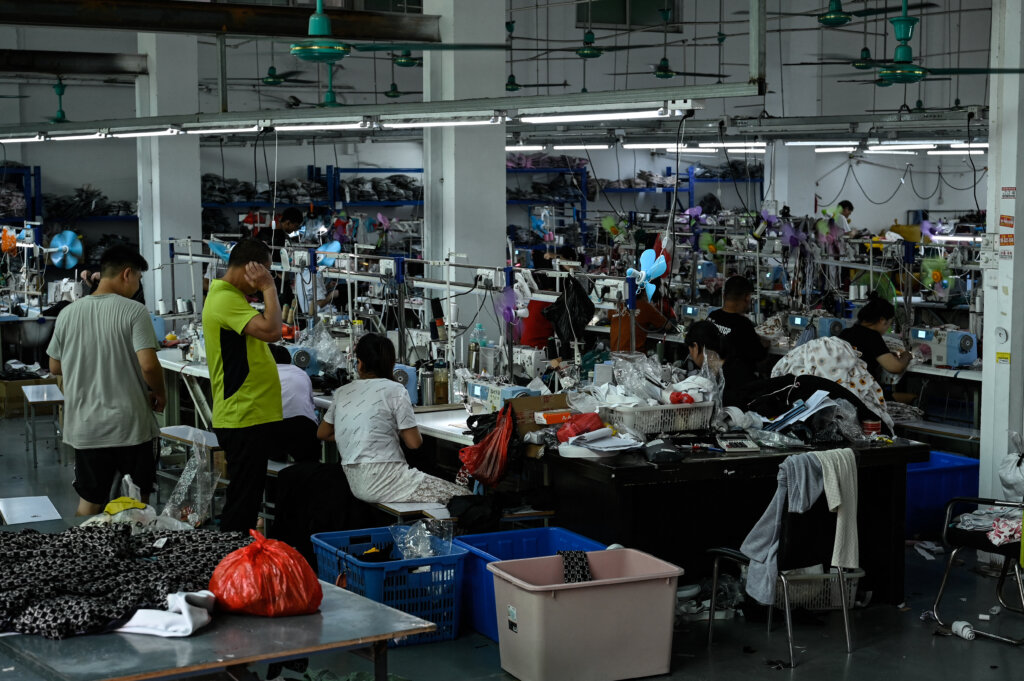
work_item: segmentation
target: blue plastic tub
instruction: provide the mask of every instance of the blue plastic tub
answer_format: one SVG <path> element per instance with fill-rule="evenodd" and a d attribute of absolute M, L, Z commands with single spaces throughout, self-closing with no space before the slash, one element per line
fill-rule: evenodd
<path fill-rule="evenodd" d="M 606 549 L 605 545 L 563 528 L 548 527 L 459 536 L 452 542 L 466 549 L 468 553 L 465 563 L 462 600 L 465 613 L 475 630 L 494 641 L 498 640 L 496 609 L 493 577 L 485 567 L 489 562 L 526 558 L 532 558 L 555 555 L 560 550 L 575 550 L 592 551 Z"/>
<path fill-rule="evenodd" d="M 941 535 L 945 507 L 951 498 L 959 496 L 976 497 L 979 489 L 979 460 L 944 452 L 932 451 L 928 462 L 907 464 L 907 484 L 905 524 L 907 537 L 936 537 Z"/>
<path fill-rule="evenodd" d="M 390 529 L 383 527 L 340 532 L 314 534 L 311 538 L 316 556 L 319 579 L 335 584 L 342 575 L 345 588 L 367 598 L 437 624 L 437 630 L 433 633 L 414 635 L 401 640 L 397 645 L 403 645 L 453 639 L 458 637 L 464 563 L 468 553 L 465 547 L 452 543 L 449 555 L 374 563 L 357 559 L 370 548 L 385 549 L 394 543 Z"/>

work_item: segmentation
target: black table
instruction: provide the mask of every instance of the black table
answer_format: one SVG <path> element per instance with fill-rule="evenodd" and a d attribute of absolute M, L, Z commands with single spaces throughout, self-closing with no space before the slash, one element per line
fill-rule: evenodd
<path fill-rule="evenodd" d="M 778 467 L 785 457 L 802 451 L 772 451 L 756 455 L 688 459 L 676 464 L 655 466 L 636 454 L 601 459 L 546 457 L 556 501 L 556 524 L 602 542 L 616 542 L 642 550 L 684 567 L 688 581 L 710 573 L 711 562 L 704 552 L 715 545 L 738 548 L 776 493 Z M 929 446 L 900 438 L 892 444 L 854 449 L 858 462 L 858 518 L 861 564 L 866 573 L 862 586 L 873 591 L 875 601 L 897 604 L 903 602 L 906 463 L 928 461 Z"/>

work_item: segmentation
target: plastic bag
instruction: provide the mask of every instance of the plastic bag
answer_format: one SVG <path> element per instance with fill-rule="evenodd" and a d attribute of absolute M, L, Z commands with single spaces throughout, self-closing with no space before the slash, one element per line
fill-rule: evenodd
<path fill-rule="evenodd" d="M 487 486 L 493 487 L 502 479 L 507 468 L 511 444 L 516 432 L 516 421 L 511 405 L 506 405 L 499 413 L 494 427 L 480 442 L 460 449 L 459 458 L 464 463 L 457 476 L 456 481 L 467 481 L 470 476 Z"/>
<path fill-rule="evenodd" d="M 795 447 L 801 447 L 805 444 L 800 440 L 782 433 L 756 429 L 748 429 L 746 432 L 748 436 L 756 442 L 759 446 L 778 449 L 785 449 Z"/>
<path fill-rule="evenodd" d="M 187 437 L 193 443 L 192 452 L 161 514 L 168 517 L 185 522 L 196 528 L 212 515 L 213 492 L 220 477 L 218 472 L 211 471 L 209 449 L 204 444 L 200 432 L 195 429 L 189 429 Z"/>
<path fill-rule="evenodd" d="M 588 292 L 582 283 L 574 276 L 570 276 L 563 279 L 564 289 L 556 302 L 545 308 L 541 314 L 551 323 L 556 335 L 563 343 L 582 342 L 584 337 L 584 330 L 594 315 L 595 305 L 590 299 Z"/>
<path fill-rule="evenodd" d="M 855 406 L 845 399 L 835 398 L 835 419 L 840 433 L 848 440 L 852 443 L 866 442 L 867 438 L 865 436 L 858 417 L 857 410 Z"/>
<path fill-rule="evenodd" d="M 562 425 L 557 432 L 557 438 L 559 442 L 563 443 L 568 441 L 572 437 L 594 431 L 604 427 L 604 424 L 599 415 L 593 412 L 589 412 L 584 414 L 577 414 L 572 416 L 570 420 Z"/>
<path fill-rule="evenodd" d="M 329 324 L 316 324 L 304 343 L 313 349 L 317 362 L 326 373 L 346 366 L 347 359 L 342 343 L 330 333 Z"/>
<path fill-rule="evenodd" d="M 252 543 L 225 556 L 217 566 L 210 581 L 209 589 L 215 594 L 219 608 L 229 611 L 270 617 L 308 614 L 318 611 L 322 598 L 322 590 L 316 575 L 301 554 L 286 543 L 266 538 L 255 530 L 249 530 L 254 539 Z"/>
<path fill-rule="evenodd" d="M 405 560 L 410 559 L 449 555 L 451 551 L 453 532 L 453 522 L 449 520 L 428 519 L 416 521 L 410 525 L 394 525 L 389 528 L 396 547 L 400 553 L 401 559 Z"/>

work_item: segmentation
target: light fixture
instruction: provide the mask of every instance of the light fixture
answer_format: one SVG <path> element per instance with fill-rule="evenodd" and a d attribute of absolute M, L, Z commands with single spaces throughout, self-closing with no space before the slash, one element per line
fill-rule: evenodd
<path fill-rule="evenodd" d="M 684 145 L 679 145 L 672 143 L 627 143 L 622 145 L 622 149 L 637 150 L 644 150 L 657 151 L 690 153 L 705 154 L 718 152 L 718 148 L 695 148 Z"/>
<path fill-rule="evenodd" d="M 233 134 L 240 133 L 259 132 L 261 128 L 257 125 L 251 125 L 251 126 L 228 128 L 200 128 L 187 130 L 187 133 L 204 135 L 209 134 Z"/>
<path fill-rule="evenodd" d="M 179 128 L 170 127 L 165 129 L 149 131 L 141 131 L 117 133 L 110 133 L 104 136 L 114 138 L 134 138 L 147 137 L 170 136 L 186 134 L 183 130 Z"/>
<path fill-rule="evenodd" d="M 74 135 L 56 136 L 49 137 L 46 139 L 57 141 L 64 141 L 87 140 L 102 138 L 104 135 L 98 132 Z"/>
<path fill-rule="evenodd" d="M 924 145 L 957 144 L 962 143 L 962 140 L 950 139 L 952 140 L 882 140 L 877 142 L 876 145 L 885 146 L 893 145 L 894 146 L 919 145 Z"/>
<path fill-rule="evenodd" d="M 573 114 L 538 116 L 525 116 L 520 118 L 521 123 L 536 124 L 545 124 L 625 120 L 640 120 L 661 118 L 665 117 L 657 110 L 652 111 L 637 111 L 611 112 L 588 114 Z"/>
<path fill-rule="evenodd" d="M 577 145 L 554 145 L 552 150 L 606 150 L 611 148 L 611 144 L 581 144 Z"/>
<path fill-rule="evenodd" d="M 950 148 L 955 149 L 985 149 L 989 148 L 989 143 L 985 142 L 976 142 L 974 143 L 956 143 L 950 144 Z"/>
<path fill-rule="evenodd" d="M 932 241 L 945 242 L 978 242 L 982 241 L 982 236 L 960 235 L 934 235 L 929 237 Z"/>
<path fill-rule="evenodd" d="M 935 144 L 919 143 L 915 144 L 901 144 L 879 145 L 872 145 L 868 146 L 868 151 L 892 151 L 901 150 L 905 151 L 914 150 L 924 150 L 935 149 Z"/>
<path fill-rule="evenodd" d="M 926 152 L 929 155 L 982 155 L 988 152 L 982 150 L 954 149 L 956 150 L 935 150 Z"/>
<path fill-rule="evenodd" d="M 505 147 L 505 152 L 531 151 L 541 151 L 545 149 L 545 145 L 510 145 Z"/>
<path fill-rule="evenodd" d="M 735 148 L 764 148 L 768 145 L 764 142 L 711 142 L 709 143 L 699 143 L 698 147 L 709 148 L 719 148 L 723 147 L 728 149 Z"/>
<path fill-rule="evenodd" d="M 362 123 L 354 123 L 320 124 L 302 125 L 282 125 L 274 126 L 274 130 L 282 132 L 289 132 L 293 131 L 300 132 L 307 132 L 341 130 L 351 130 L 360 129 Z"/>
<path fill-rule="evenodd" d="M 913 151 L 905 150 L 876 150 L 868 149 L 862 153 L 869 154 L 901 155 L 917 155 L 917 152 Z"/>
<path fill-rule="evenodd" d="M 856 150 L 856 146 L 846 146 L 844 147 L 818 147 L 814 149 L 814 153 L 851 153 Z"/>
<path fill-rule="evenodd" d="M 0 139 L 0 144 L 6 144 L 25 143 L 43 141 L 46 139 L 44 135 L 38 134 L 30 137 L 23 137 Z"/>
<path fill-rule="evenodd" d="M 429 128 L 440 127 L 458 127 L 488 125 L 493 125 L 492 119 L 478 119 L 474 120 L 442 120 L 411 122 L 399 122 L 381 121 L 381 125 L 386 128 L 391 129 Z"/>
<path fill-rule="evenodd" d="M 856 146 L 860 143 L 854 140 L 838 141 L 825 140 L 817 141 L 809 141 L 799 140 L 797 141 L 786 141 L 784 146 L 839 146 L 843 147 L 848 146 Z"/>

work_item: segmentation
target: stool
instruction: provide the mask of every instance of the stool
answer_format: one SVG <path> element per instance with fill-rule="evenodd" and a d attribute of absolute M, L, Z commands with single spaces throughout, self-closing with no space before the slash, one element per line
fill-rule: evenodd
<path fill-rule="evenodd" d="M 54 384 L 22 386 L 24 406 L 26 454 L 31 450 L 34 468 L 38 466 L 37 453 L 37 439 L 54 440 L 58 456 L 58 463 L 62 462 L 59 446 L 61 438 L 56 407 L 63 405 L 64 397 L 60 389 Z M 36 429 L 36 409 L 44 406 L 53 406 L 52 420 L 54 431 L 53 437 L 37 438 Z"/>

